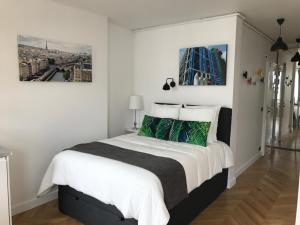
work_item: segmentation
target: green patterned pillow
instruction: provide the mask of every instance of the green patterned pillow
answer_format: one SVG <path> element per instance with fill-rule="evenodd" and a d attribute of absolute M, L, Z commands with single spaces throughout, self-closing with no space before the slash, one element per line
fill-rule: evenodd
<path fill-rule="evenodd" d="M 207 137 L 211 122 L 190 121 L 188 121 L 174 120 L 174 122 L 170 132 L 169 140 L 172 141 L 179 142 L 183 142 L 191 144 L 200 145 L 206 147 L 207 145 Z"/>
<path fill-rule="evenodd" d="M 139 130 L 138 135 L 142 136 L 151 137 L 155 137 L 156 132 L 157 128 L 158 125 L 161 119 L 161 118 L 152 117 L 152 116 L 145 115 L 143 121 L 142 126 Z"/>
<path fill-rule="evenodd" d="M 156 131 L 155 136 L 157 139 L 168 140 L 169 140 L 169 137 L 170 131 L 172 127 L 174 119 L 165 118 L 161 118 L 158 124 Z"/>

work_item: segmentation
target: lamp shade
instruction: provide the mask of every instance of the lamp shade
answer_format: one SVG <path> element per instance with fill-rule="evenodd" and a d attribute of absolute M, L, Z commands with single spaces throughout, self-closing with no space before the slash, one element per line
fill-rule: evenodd
<path fill-rule="evenodd" d="M 271 50 L 272 51 L 276 51 L 281 50 L 285 51 L 289 49 L 288 48 L 287 44 L 283 41 L 282 37 L 278 37 L 277 41 L 272 45 Z"/>
<path fill-rule="evenodd" d="M 170 85 L 166 82 L 163 86 L 163 90 L 166 90 L 164 91 L 170 90 Z"/>
<path fill-rule="evenodd" d="M 295 55 L 292 57 L 291 62 L 296 62 L 300 61 L 300 55 L 298 51 L 297 51 Z"/>
<path fill-rule="evenodd" d="M 291 58 L 291 62 L 300 62 L 299 46 L 300 42 L 300 38 L 298 38 L 296 39 L 297 45 L 297 50 L 295 55 Z"/>
<path fill-rule="evenodd" d="M 133 95 L 135 96 L 130 96 L 129 107 L 129 109 L 137 110 L 141 110 L 143 107 L 143 101 L 142 96 L 141 96 Z"/>

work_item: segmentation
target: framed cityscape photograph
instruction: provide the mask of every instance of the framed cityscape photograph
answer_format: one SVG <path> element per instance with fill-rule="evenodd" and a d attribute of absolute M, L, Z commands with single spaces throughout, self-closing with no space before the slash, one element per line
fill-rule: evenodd
<path fill-rule="evenodd" d="M 179 85 L 186 86 L 194 86 L 217 85 L 226 85 L 227 71 L 227 44 L 220 45 L 215 45 L 209 46 L 188 48 L 184 48 L 180 49 L 179 58 Z"/>
<path fill-rule="evenodd" d="M 69 43 L 24 35 L 18 35 L 17 39 L 18 45 L 19 81 L 55 82 L 92 82 L 92 47 L 88 45 Z"/>

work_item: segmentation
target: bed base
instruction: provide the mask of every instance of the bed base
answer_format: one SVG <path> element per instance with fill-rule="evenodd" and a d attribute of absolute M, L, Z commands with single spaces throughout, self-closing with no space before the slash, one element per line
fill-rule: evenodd
<path fill-rule="evenodd" d="M 138 225 L 137 221 L 134 219 L 125 219 L 120 211 L 114 206 L 105 204 L 102 202 L 94 198 L 77 191 L 68 186 L 59 186 L 59 208 L 61 212 L 76 219 L 86 225 Z M 227 185 L 228 169 L 224 169 L 223 171 L 204 183 L 199 187 L 191 192 L 187 198 L 181 202 L 170 211 L 170 215 L 171 217 L 168 225 L 187 225 L 202 211 L 220 195 L 226 189 Z"/>

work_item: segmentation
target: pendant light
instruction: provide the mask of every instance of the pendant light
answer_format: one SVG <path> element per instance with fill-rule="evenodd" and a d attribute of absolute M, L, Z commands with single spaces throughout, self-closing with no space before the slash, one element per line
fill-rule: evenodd
<path fill-rule="evenodd" d="M 297 50 L 296 54 L 292 57 L 291 62 L 298 62 L 298 60 L 300 64 L 300 55 L 298 49 L 299 51 L 299 48 L 300 38 L 298 38 L 296 39 L 297 45 Z"/>
<path fill-rule="evenodd" d="M 274 44 L 272 45 L 271 50 L 271 51 L 288 50 L 288 46 L 287 45 L 283 40 L 281 36 L 281 27 L 285 20 L 284 18 L 280 18 L 278 19 L 277 20 L 278 25 L 279 23 L 280 28 L 280 32 L 279 36 Z"/>

